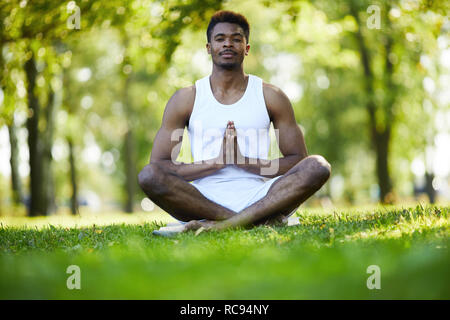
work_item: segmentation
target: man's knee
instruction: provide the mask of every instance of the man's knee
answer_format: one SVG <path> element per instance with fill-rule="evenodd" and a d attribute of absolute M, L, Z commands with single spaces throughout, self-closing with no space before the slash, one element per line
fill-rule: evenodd
<path fill-rule="evenodd" d="M 320 188 L 329 178 L 331 174 L 331 166 L 327 160 L 323 156 L 317 155 L 308 156 L 305 160 L 308 164 L 308 168 L 312 175 L 313 184 L 318 186 Z"/>
<path fill-rule="evenodd" d="M 141 188 L 147 193 L 158 195 L 164 194 L 166 192 L 167 188 L 164 183 L 164 169 L 160 165 L 153 163 L 149 163 L 151 164 L 146 165 L 138 175 L 138 182 Z"/>
<path fill-rule="evenodd" d="M 331 172 L 331 166 L 327 160 L 323 157 L 319 155 L 308 156 L 309 163 L 310 161 L 311 168 L 314 174 L 314 178 L 322 185 L 323 184 L 330 178 Z"/>

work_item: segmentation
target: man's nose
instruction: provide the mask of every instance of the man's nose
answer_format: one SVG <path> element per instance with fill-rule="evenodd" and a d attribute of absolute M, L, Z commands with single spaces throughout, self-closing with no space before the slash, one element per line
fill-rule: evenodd
<path fill-rule="evenodd" d="M 228 47 L 232 46 L 233 43 L 232 43 L 231 39 L 225 39 L 223 43 L 224 46 Z"/>

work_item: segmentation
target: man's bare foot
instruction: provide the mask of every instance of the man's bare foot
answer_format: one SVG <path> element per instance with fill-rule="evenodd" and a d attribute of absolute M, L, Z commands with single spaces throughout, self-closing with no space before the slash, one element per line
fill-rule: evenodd
<path fill-rule="evenodd" d="M 201 228 L 202 228 L 205 230 L 211 229 L 217 222 L 218 221 L 207 220 L 203 221 L 193 220 L 184 225 L 184 230 L 183 232 L 191 231 L 195 231 Z"/>
<path fill-rule="evenodd" d="M 266 221 L 256 225 L 275 226 L 292 226 L 301 224 L 298 216 L 292 216 L 286 217 L 281 215 L 275 218 L 271 218 L 271 219 L 266 220 Z"/>
<path fill-rule="evenodd" d="M 255 224 L 258 226 L 260 225 L 267 226 L 287 226 L 287 219 L 285 216 L 279 215 L 278 216 L 271 218 L 268 219 L 263 222 Z"/>

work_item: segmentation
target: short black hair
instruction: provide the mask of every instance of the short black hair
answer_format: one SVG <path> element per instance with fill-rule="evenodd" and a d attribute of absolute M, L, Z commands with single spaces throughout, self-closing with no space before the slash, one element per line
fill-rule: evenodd
<path fill-rule="evenodd" d="M 250 27 L 248 22 L 246 18 L 242 15 L 238 13 L 230 11 L 223 10 L 216 12 L 211 18 L 207 30 L 207 39 L 208 43 L 210 43 L 212 31 L 215 25 L 219 23 L 229 23 L 238 24 L 243 29 L 244 33 L 247 43 L 249 42 L 249 37 Z"/>

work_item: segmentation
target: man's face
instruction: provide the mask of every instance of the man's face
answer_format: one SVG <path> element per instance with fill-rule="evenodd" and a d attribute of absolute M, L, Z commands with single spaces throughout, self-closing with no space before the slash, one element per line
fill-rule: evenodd
<path fill-rule="evenodd" d="M 211 34 L 210 43 L 206 44 L 209 55 L 211 54 L 213 63 L 218 66 L 224 69 L 231 70 L 240 67 L 245 57 L 248 53 L 250 46 L 247 44 L 243 29 L 239 25 L 230 23 L 217 23 L 214 27 Z"/>

